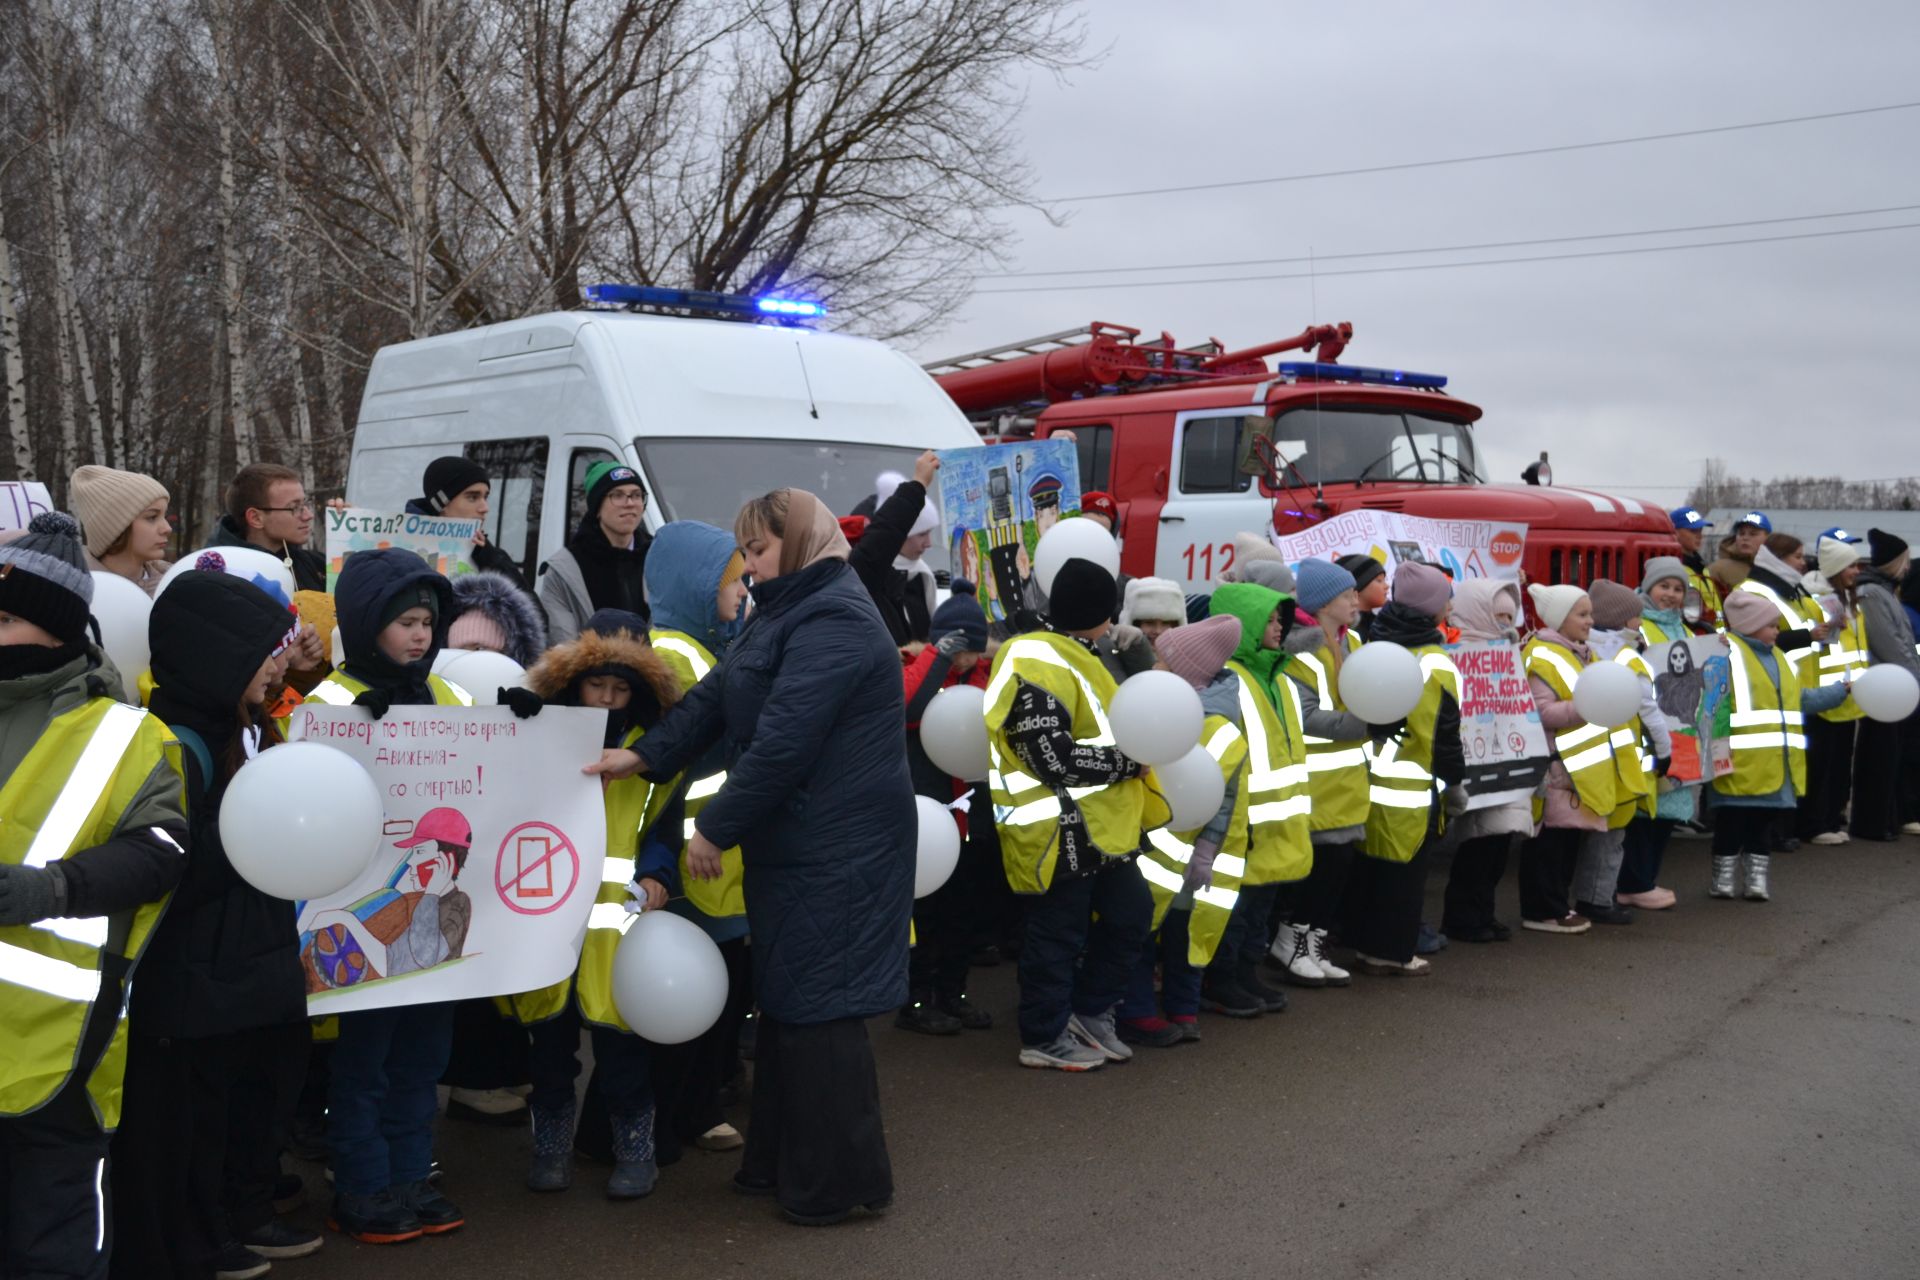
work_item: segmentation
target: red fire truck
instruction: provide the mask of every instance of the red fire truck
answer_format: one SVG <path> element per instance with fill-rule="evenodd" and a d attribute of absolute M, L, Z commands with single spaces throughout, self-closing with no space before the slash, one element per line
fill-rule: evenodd
<path fill-rule="evenodd" d="M 1139 329 L 1097 322 L 1088 326 L 930 364 L 927 370 L 987 439 L 1045 438 L 1067 430 L 1076 442 L 1082 487 L 1111 492 L 1119 508 L 1123 572 L 1171 578 L 1189 590 L 1205 589 L 1232 565 L 1236 532 L 1266 530 L 1295 534 L 1345 511 L 1366 508 L 1444 520 L 1509 521 L 1525 525 L 1524 569 L 1531 580 L 1585 584 L 1603 577 L 1635 585 L 1648 557 L 1678 552 L 1666 513 L 1651 502 L 1553 486 L 1545 455 L 1527 468 L 1521 485 L 1488 482 L 1473 440 L 1482 409 L 1445 393 L 1445 376 L 1338 363 L 1353 333 L 1351 324 L 1315 325 L 1292 337 L 1233 351 L 1216 341 L 1182 348 L 1167 334 L 1144 340 Z M 1490 551 L 1498 558 L 1521 553 L 1515 541 L 1496 535 Z M 1269 356 L 1311 350 L 1312 360 L 1268 365 Z"/>

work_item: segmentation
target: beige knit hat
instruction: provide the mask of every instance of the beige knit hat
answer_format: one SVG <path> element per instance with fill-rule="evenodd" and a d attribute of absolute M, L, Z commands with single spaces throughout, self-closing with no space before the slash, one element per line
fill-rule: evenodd
<path fill-rule="evenodd" d="M 80 467 L 72 476 L 70 487 L 71 506 L 82 526 L 86 550 L 98 559 L 129 528 L 136 517 L 153 502 L 170 498 L 167 489 L 152 477 L 91 464 Z"/>

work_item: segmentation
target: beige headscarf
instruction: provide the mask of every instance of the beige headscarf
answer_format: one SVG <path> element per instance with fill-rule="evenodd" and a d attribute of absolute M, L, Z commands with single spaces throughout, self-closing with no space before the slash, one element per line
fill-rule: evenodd
<path fill-rule="evenodd" d="M 788 491 L 788 507 L 779 568 L 781 576 L 795 573 L 825 559 L 847 560 L 851 548 L 831 511 L 811 492 L 791 487 Z"/>

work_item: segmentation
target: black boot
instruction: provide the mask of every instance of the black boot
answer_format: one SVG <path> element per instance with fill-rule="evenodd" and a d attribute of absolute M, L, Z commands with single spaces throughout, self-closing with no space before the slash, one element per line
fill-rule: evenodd
<path fill-rule="evenodd" d="M 928 1035 L 946 1036 L 958 1034 L 963 1029 L 961 1020 L 937 1007 L 930 993 L 917 993 L 911 1003 L 902 1007 L 896 1018 L 895 1027 Z"/>
<path fill-rule="evenodd" d="M 1259 1001 L 1265 1013 L 1284 1012 L 1288 1006 L 1288 999 L 1284 990 L 1266 984 L 1261 978 L 1257 961 L 1243 961 L 1235 967 L 1235 983 Z"/>
<path fill-rule="evenodd" d="M 1209 968 L 1202 981 L 1201 1002 L 1203 1009 L 1236 1018 L 1254 1018 L 1265 1011 L 1264 1000 L 1239 985 L 1229 970 Z"/>
<path fill-rule="evenodd" d="M 993 1025 L 992 1015 L 969 1000 L 968 996 L 963 992 L 957 995 L 942 995 L 936 999 L 936 1005 L 939 1010 L 957 1019 L 964 1030 L 990 1030 Z"/>

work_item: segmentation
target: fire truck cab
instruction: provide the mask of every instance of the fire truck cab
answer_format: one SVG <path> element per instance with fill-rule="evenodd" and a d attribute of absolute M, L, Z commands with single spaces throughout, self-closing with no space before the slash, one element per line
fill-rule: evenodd
<path fill-rule="evenodd" d="M 1473 437 L 1482 409 L 1445 393 L 1446 377 L 1338 363 L 1353 330 L 1349 324 L 1316 326 L 1290 338 L 1236 352 L 1215 343 L 1180 349 L 1169 336 L 1141 343 L 1139 330 L 1097 322 L 1090 326 L 926 366 L 971 421 L 988 438 L 1046 437 L 1070 431 L 1078 450 L 1082 488 L 1110 492 L 1119 508 L 1123 572 L 1169 578 L 1190 590 L 1207 590 L 1233 565 L 1235 535 L 1246 531 L 1292 533 L 1350 509 L 1370 508 L 1438 519 L 1509 520 L 1527 525 L 1524 569 L 1531 580 L 1586 584 L 1601 576 L 1634 585 L 1647 558 L 1677 551 L 1664 510 L 1639 500 L 1551 486 L 1544 455 L 1523 485 L 1488 482 Z M 1312 360 L 1268 365 L 1271 354 L 1317 347 Z"/>

